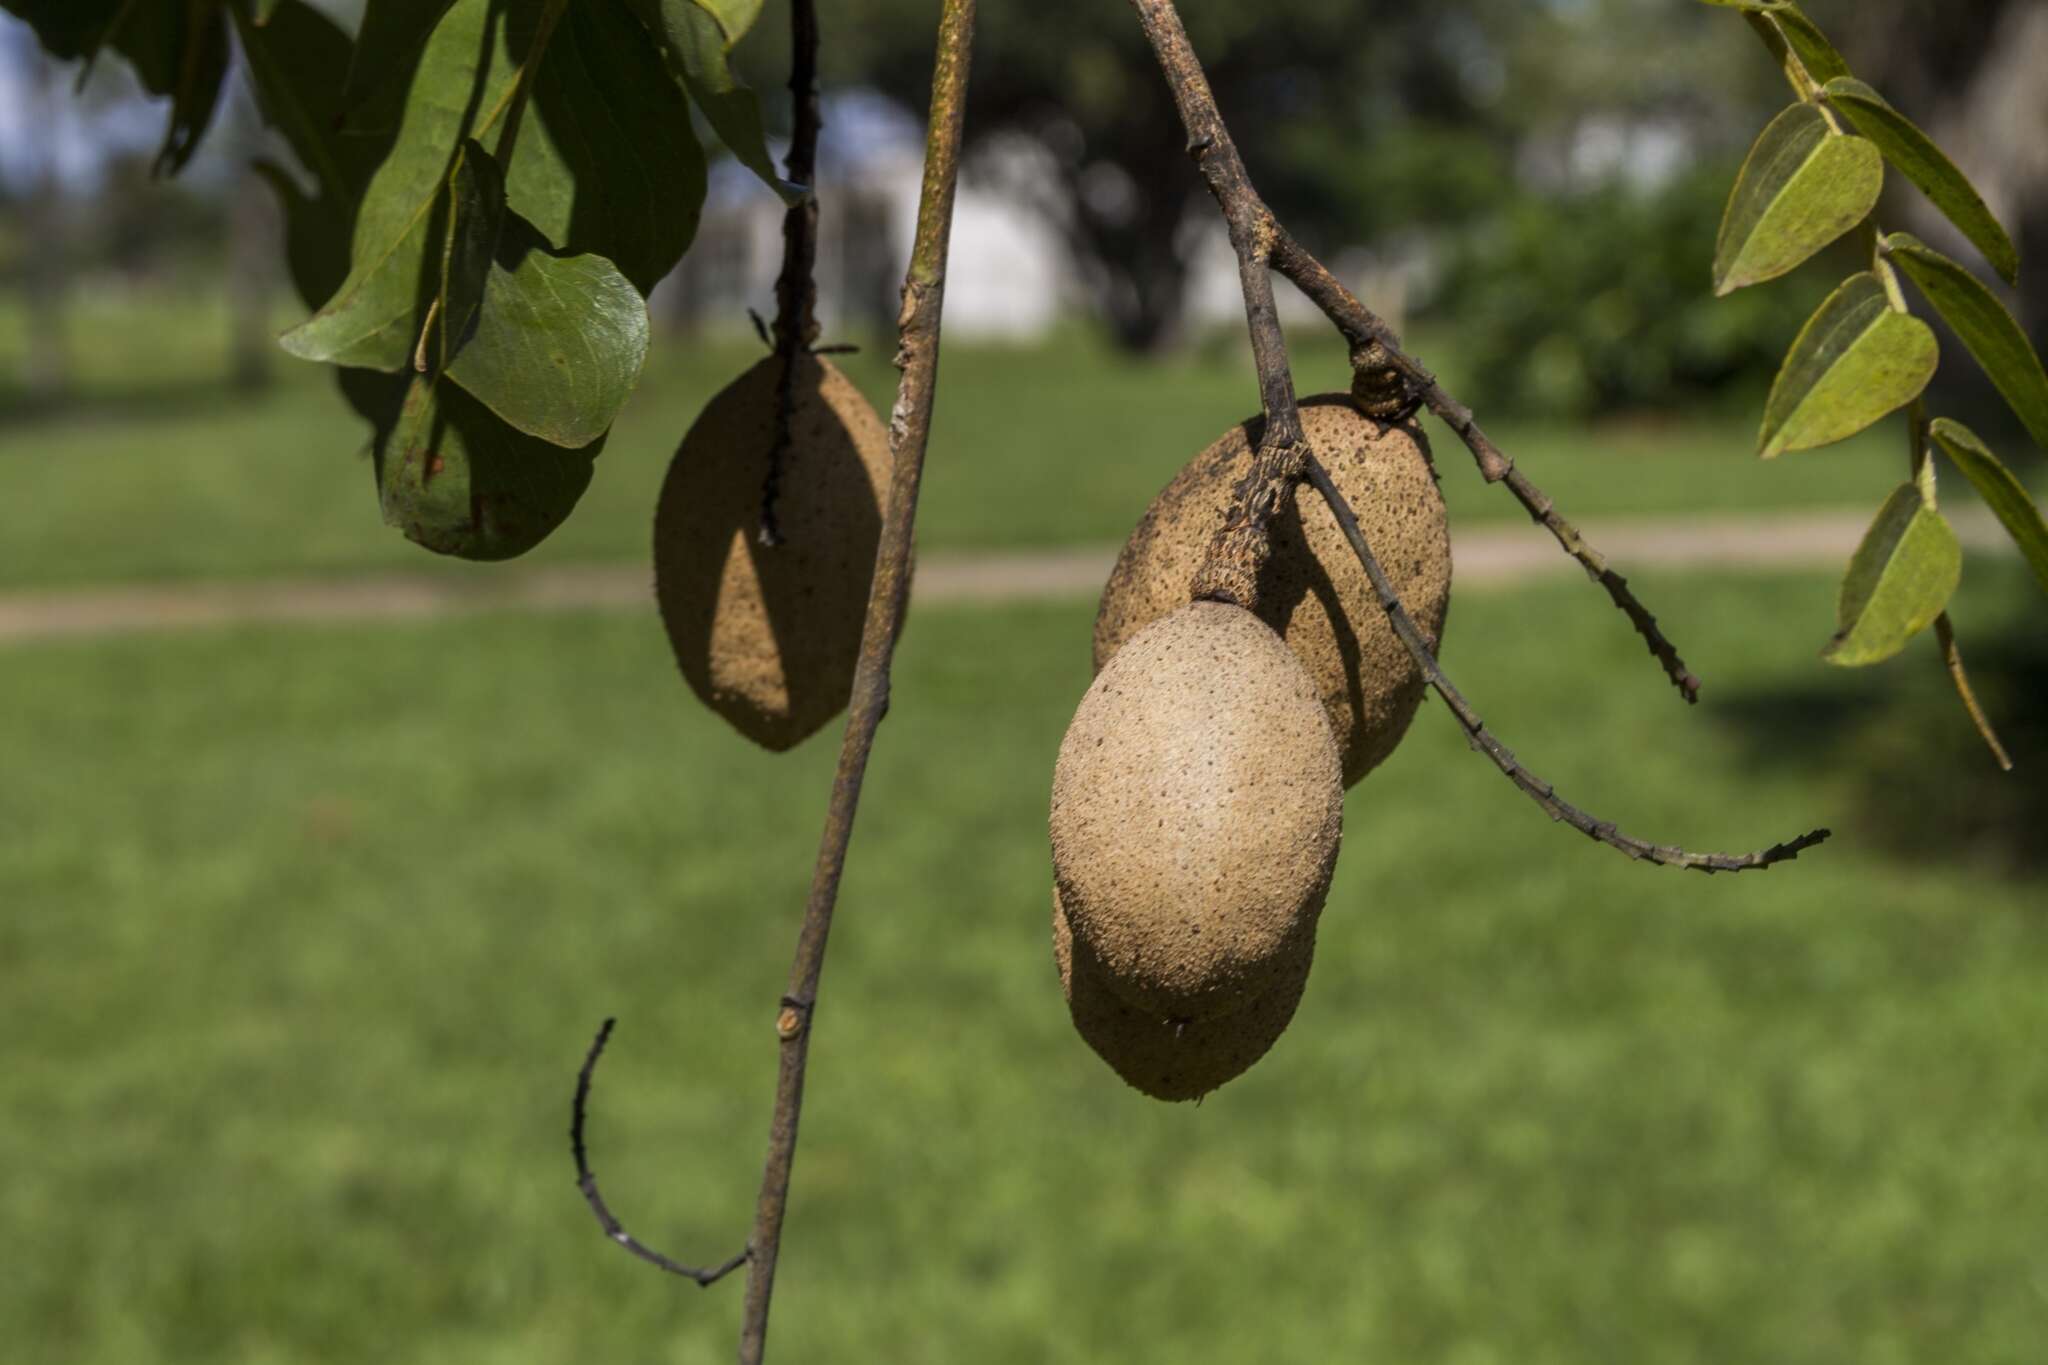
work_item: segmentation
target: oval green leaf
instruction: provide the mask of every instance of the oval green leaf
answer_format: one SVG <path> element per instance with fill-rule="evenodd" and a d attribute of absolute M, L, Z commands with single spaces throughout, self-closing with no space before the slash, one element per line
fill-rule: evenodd
<path fill-rule="evenodd" d="M 1846 61 L 1818 26 L 1793 2 L 1772 7 L 1768 12 L 1813 81 L 1821 86 L 1835 79 L 1849 76 L 1850 69 Z"/>
<path fill-rule="evenodd" d="M 1717 296 L 1786 274 L 1861 222 L 1875 206 L 1883 181 L 1883 156 L 1868 139 L 1835 133 L 1820 110 L 1803 102 L 1786 109 L 1760 135 L 1742 168 L 1726 208 L 1717 243 L 1713 272 Z"/>
<path fill-rule="evenodd" d="M 730 70 L 729 52 L 738 35 L 728 33 L 711 8 L 700 0 L 628 0 L 629 6 L 662 47 L 669 64 L 710 125 L 733 155 L 788 203 L 798 202 L 807 191 L 777 174 L 767 147 L 759 100 Z M 741 16 L 750 25 L 754 15 Z"/>
<path fill-rule="evenodd" d="M 515 431 L 459 389 L 423 376 L 413 379 L 395 427 L 377 452 L 377 474 L 384 521 L 435 553 L 482 561 L 509 559 L 531 549 L 563 522 L 589 485 L 602 440 L 572 452 Z"/>
<path fill-rule="evenodd" d="M 1847 438 L 1917 398 L 1937 369 L 1939 347 L 1931 327 L 1919 319 L 1894 309 L 1877 275 L 1863 271 L 1843 283 L 1821 306 L 1797 336 L 1771 390 L 1759 439 L 1759 452 L 1764 458 L 1825 445 Z"/>
<path fill-rule="evenodd" d="M 2048 373 L 2014 318 L 1990 290 L 1964 267 L 1903 231 L 1887 236 L 1881 246 L 1890 261 L 1904 271 L 1961 339 L 2037 444 L 2048 451 Z"/>
<path fill-rule="evenodd" d="M 1873 664 L 1896 655 L 1914 635 L 1927 628 L 1943 611 L 1961 576 L 1961 544 L 1940 513 L 1927 506 L 1913 483 L 1905 483 L 1895 490 L 1880 510 L 1855 553 L 1839 591 L 1837 633 L 1821 653 L 1824 661 L 1847 668 Z"/>
<path fill-rule="evenodd" d="M 1825 90 L 1829 103 L 1844 114 L 1862 135 L 1874 142 L 1887 160 L 1913 183 L 1975 245 L 2008 283 L 2016 283 L 2020 259 L 2012 240 L 1971 183 L 1937 145 L 1865 83 L 1846 77 L 1830 81 Z"/>
<path fill-rule="evenodd" d="M 2043 513 L 2016 475 L 1967 427 L 1946 417 L 1933 421 L 1929 433 L 1972 484 L 2017 545 L 2044 591 L 2048 591 L 2048 522 L 2044 522 Z"/>

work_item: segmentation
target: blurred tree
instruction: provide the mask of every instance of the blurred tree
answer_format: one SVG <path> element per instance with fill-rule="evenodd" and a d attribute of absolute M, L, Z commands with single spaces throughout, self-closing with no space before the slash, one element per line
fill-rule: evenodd
<path fill-rule="evenodd" d="M 1467 222 L 1515 193 L 1517 154 L 1530 137 L 1565 130 L 1589 109 L 1654 110 L 1710 130 L 1726 127 L 1730 102 L 1754 106 L 1773 73 L 1739 42 L 1699 43 L 1727 14 L 1667 0 L 1459 0 L 1274 0 L 1262 5 L 1188 4 L 1183 14 L 1220 102 L 1266 196 L 1296 231 L 1320 250 Z M 991 9 L 968 112 L 970 138 L 1022 132 L 1046 150 L 1056 179 L 1040 208 L 1061 230 L 1106 322 L 1123 345 L 1148 350 L 1169 338 L 1181 319 L 1192 245 L 1185 226 L 1208 209 L 1171 104 L 1127 6 L 1084 0 L 1044 0 L 1035 6 Z M 872 84 L 912 108 L 922 101 L 929 68 L 929 7 L 920 0 L 848 0 L 835 10 L 825 56 L 828 82 Z M 757 86 L 770 87 L 783 58 L 774 41 L 757 41 L 749 57 Z"/>
<path fill-rule="evenodd" d="M 1816 17 L 1831 25 L 1856 71 L 1922 124 L 1963 166 L 2002 217 L 2022 255 L 2019 297 L 2022 319 L 2037 338 L 2048 330 L 2048 79 L 2048 4 L 2033 0 L 1836 0 L 1816 9 Z M 1912 226 L 1928 236 L 1946 235 L 1940 224 L 1921 219 Z"/>

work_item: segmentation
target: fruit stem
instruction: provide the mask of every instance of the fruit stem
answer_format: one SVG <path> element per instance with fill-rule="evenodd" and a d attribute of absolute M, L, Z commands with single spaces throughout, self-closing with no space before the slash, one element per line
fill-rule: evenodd
<path fill-rule="evenodd" d="M 1635 859 L 1711 873 L 1760 869 L 1791 859 L 1828 838 L 1831 832 L 1824 828 L 1749 854 L 1695 853 L 1674 845 L 1657 845 L 1622 833 L 1612 822 L 1598 819 L 1562 799 L 1553 786 L 1525 768 L 1486 727 L 1484 721 L 1448 678 L 1369 547 L 1353 511 L 1320 462 L 1310 457 L 1305 471 L 1308 480 L 1323 497 L 1363 567 L 1394 630 L 1430 686 L 1438 693 L 1459 721 L 1472 747 L 1486 754 L 1510 780 L 1553 818 Z"/>
<path fill-rule="evenodd" d="M 774 432 L 764 484 L 757 540 L 766 547 L 783 543 L 776 515 L 780 486 L 792 443 L 791 427 L 796 399 L 798 359 L 812 350 L 821 332 L 816 316 L 817 291 L 814 278 L 819 209 L 815 189 L 816 148 L 821 125 L 817 72 L 819 29 L 814 0 L 791 0 L 791 70 L 789 84 L 793 105 L 793 128 L 785 165 L 786 178 L 803 189 L 802 197 L 786 209 L 783 225 L 784 257 L 776 285 L 777 311 L 773 329 L 774 349 L 782 364 L 777 379 Z"/>
<path fill-rule="evenodd" d="M 1387 393 L 1389 370 L 1404 380 L 1412 396 L 1456 432 L 1472 454 L 1485 481 L 1506 483 L 1520 503 L 1603 588 L 1632 624 L 1686 701 L 1696 702 L 1700 684 L 1624 579 L 1480 428 L 1470 408 L 1457 401 L 1417 359 L 1402 350 L 1399 337 L 1281 225 L 1252 185 L 1171 0 L 1131 0 L 1177 103 L 1188 137 L 1188 147 L 1225 217 L 1239 262 L 1268 432 L 1198 580 L 1195 594 L 1252 605 L 1245 570 L 1254 584 L 1265 553 L 1263 518 L 1302 470 L 1287 442 L 1298 443 L 1305 454 L 1284 347 L 1273 303 L 1268 266 L 1293 282 L 1345 337 L 1364 388 L 1375 397 L 1375 415 L 1392 415 L 1407 406 Z"/>

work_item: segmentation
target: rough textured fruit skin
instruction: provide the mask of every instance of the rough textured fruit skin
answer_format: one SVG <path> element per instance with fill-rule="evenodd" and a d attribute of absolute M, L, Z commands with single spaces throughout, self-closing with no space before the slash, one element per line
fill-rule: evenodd
<path fill-rule="evenodd" d="M 1260 578 L 1259 616 L 1284 637 L 1316 682 L 1342 756 L 1345 785 L 1355 784 L 1394 751 L 1422 699 L 1427 684 L 1390 627 L 1359 561 L 1323 501 L 1305 487 L 1270 522 L 1274 550 Z M 1328 394 L 1302 400 L 1300 414 L 1313 449 L 1359 518 L 1362 531 L 1420 629 L 1440 641 L 1449 602 L 1451 563 L 1447 521 L 1425 438 L 1414 423 L 1383 424 L 1362 414 L 1347 394 Z M 1229 431 L 1188 463 L 1155 499 L 1130 537 L 1104 590 L 1095 626 L 1094 657 L 1097 671 L 1139 630 L 1187 602 L 1190 584 L 1254 451 L 1263 423 L 1255 418 Z"/>
<path fill-rule="evenodd" d="M 1335 745 L 1312 681 L 1280 637 L 1255 616 L 1229 604 L 1197 601 L 1140 631 L 1109 661 L 1083 698 L 1063 740 L 1054 775 L 1049 824 L 1056 885 L 1076 934 L 1102 965 L 1102 982 L 1129 1006 L 1155 1017 L 1182 1020 L 1215 1019 L 1272 990 L 1314 932 L 1339 847 L 1343 790 Z"/>
<path fill-rule="evenodd" d="M 1289 958 L 1285 970 L 1272 988 L 1218 1019 L 1181 1022 L 1150 1016 L 1122 1002 L 1102 981 L 1102 969 L 1083 942 L 1077 948 L 1055 887 L 1052 918 L 1054 958 L 1074 1026 L 1083 1039 L 1127 1083 L 1147 1096 L 1166 1101 L 1197 1100 L 1243 1073 L 1267 1053 L 1289 1025 L 1305 989 L 1312 960 L 1313 940 Z"/>
<path fill-rule="evenodd" d="M 788 749 L 815 732 L 843 708 L 850 693 L 880 532 L 881 508 L 890 468 L 887 430 L 869 403 L 829 360 L 800 355 L 791 436 L 775 509 L 784 544 L 763 548 L 756 539 L 772 441 L 779 360 L 772 356 L 757 363 L 713 398 L 680 444 L 660 492 L 654 535 L 655 585 L 661 615 L 680 669 L 697 695 L 747 737 L 774 752 Z"/>

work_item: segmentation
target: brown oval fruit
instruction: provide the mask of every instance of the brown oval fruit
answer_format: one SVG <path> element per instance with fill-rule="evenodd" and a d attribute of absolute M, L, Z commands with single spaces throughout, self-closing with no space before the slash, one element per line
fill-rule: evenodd
<path fill-rule="evenodd" d="M 1158 1018 L 1201 1021 L 1230 1013 L 1275 988 L 1313 935 L 1336 857 L 1341 829 L 1342 789 L 1336 749 L 1314 684 L 1280 637 L 1253 615 L 1230 604 L 1194 602 L 1138 633 L 1108 662 L 1082 700 L 1063 740 L 1053 780 L 1050 829 L 1055 880 L 1074 930 L 1102 966 L 1103 983 L 1131 1007 Z"/>
<path fill-rule="evenodd" d="M 712 399 L 681 443 L 662 486 L 654 528 L 655 586 L 663 622 L 681 671 L 699 696 L 744 735 L 772 751 L 786 750 L 812 734 L 843 708 L 850 693 L 876 555 L 890 460 L 887 431 L 872 407 L 837 367 L 817 356 L 799 356 L 790 436 L 774 507 L 782 544 L 763 547 L 758 538 L 774 430 L 779 358 L 765 357 Z"/>
<path fill-rule="evenodd" d="M 1084 942 L 1077 946 L 1055 887 L 1053 898 L 1054 956 L 1073 1024 L 1083 1039 L 1127 1083 L 1148 1096 L 1167 1101 L 1196 1100 L 1242 1074 L 1267 1053 L 1289 1025 L 1305 989 L 1312 958 L 1312 940 L 1292 956 L 1274 986 L 1230 1013 L 1209 1020 L 1177 1021 L 1150 1016 L 1124 1003 L 1103 983 L 1103 970 Z"/>
<path fill-rule="evenodd" d="M 1394 750 L 1420 703 L 1427 684 L 1391 628 L 1357 558 L 1322 500 L 1304 486 L 1271 519 L 1272 552 L 1259 581 L 1258 615 L 1283 636 L 1314 679 L 1343 759 L 1344 785 L 1355 784 Z M 1424 436 L 1413 423 L 1385 425 L 1362 414 L 1348 395 L 1330 394 L 1301 402 L 1303 427 L 1317 456 L 1357 515 L 1367 540 L 1416 624 L 1432 639 L 1441 639 L 1452 574 L 1447 520 Z M 1255 418 L 1231 430 L 1188 463 L 1155 499 L 1127 542 L 1102 596 L 1093 638 L 1097 671 L 1139 630 L 1188 602 L 1189 586 L 1248 466 L 1263 424 Z"/>

